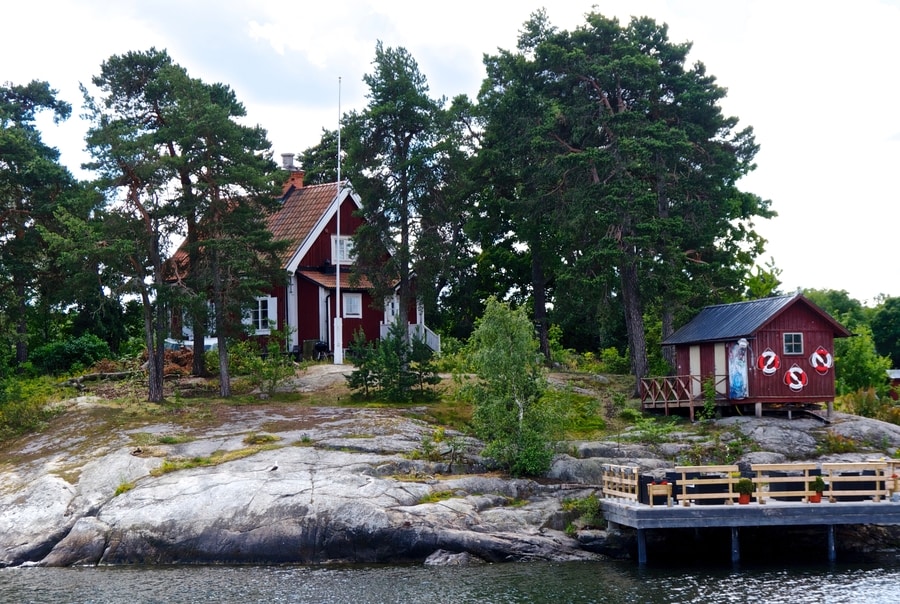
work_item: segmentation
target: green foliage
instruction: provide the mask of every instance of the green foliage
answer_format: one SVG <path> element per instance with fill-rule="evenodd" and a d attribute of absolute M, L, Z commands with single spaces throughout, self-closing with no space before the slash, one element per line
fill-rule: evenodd
<path fill-rule="evenodd" d="M 742 477 L 737 482 L 734 488 L 737 493 L 742 494 L 751 495 L 754 490 L 754 484 L 750 478 Z"/>
<path fill-rule="evenodd" d="M 397 320 L 390 326 L 388 334 L 376 344 L 366 342 L 365 335 L 360 329 L 354 333 L 350 348 L 350 355 L 354 361 L 355 369 L 347 378 L 348 385 L 352 390 L 361 391 L 367 397 L 376 395 L 388 401 L 401 403 L 411 401 L 417 396 L 424 398 L 431 396 L 431 387 L 441 382 L 433 358 L 433 352 L 417 335 L 407 342 L 403 328 Z"/>
<path fill-rule="evenodd" d="M 623 356 L 616 347 L 609 347 L 602 350 L 600 354 L 600 360 L 605 372 L 620 375 L 627 375 L 630 371 L 630 361 L 627 355 Z"/>
<path fill-rule="evenodd" d="M 553 454 L 553 442 L 558 438 L 565 423 L 565 413 L 549 398 L 543 396 L 547 382 L 542 374 L 532 324 L 522 309 L 515 310 L 491 297 L 484 313 L 470 339 L 470 358 L 480 381 L 470 386 L 475 404 L 473 419 L 476 432 L 487 444 L 485 455 L 492 458 L 513 475 L 541 475 L 549 469 Z"/>
<path fill-rule="evenodd" d="M 562 510 L 567 511 L 578 513 L 578 524 L 583 528 L 601 528 L 605 525 L 605 521 L 599 499 L 594 493 L 588 497 L 575 499 L 565 499 L 562 503 Z M 571 532 L 567 526 L 567 533 L 576 531 L 573 523 Z"/>
<path fill-rule="evenodd" d="M 418 503 L 421 504 L 437 503 L 452 498 L 454 495 L 453 491 L 444 490 L 446 491 L 433 491 L 421 497 Z"/>
<path fill-rule="evenodd" d="M 875 388 L 867 388 L 840 396 L 837 400 L 837 405 L 846 412 L 864 417 L 872 418 L 895 424 L 900 425 L 900 407 L 890 396 L 880 395 Z"/>
<path fill-rule="evenodd" d="M 117 487 L 114 493 L 114 497 L 118 496 L 131 490 L 135 487 L 135 483 L 132 481 L 122 481 Z"/>
<path fill-rule="evenodd" d="M 704 379 L 701 386 L 703 395 L 704 405 L 702 409 L 698 411 L 697 416 L 699 420 L 711 420 L 715 418 L 717 413 L 716 402 L 716 395 L 715 378 L 709 377 Z"/>
<path fill-rule="evenodd" d="M 816 476 L 813 480 L 809 482 L 808 488 L 813 491 L 817 493 L 821 493 L 826 489 L 826 484 L 822 476 Z"/>
<path fill-rule="evenodd" d="M 62 411 L 61 407 L 53 405 L 54 398 L 59 395 L 59 389 L 48 377 L 28 378 L 8 376 L 4 377 L 0 370 L 0 440 L 39 430 L 44 424 Z"/>
<path fill-rule="evenodd" d="M 836 340 L 835 345 L 835 357 L 834 362 L 835 368 L 836 390 L 838 394 L 845 394 L 874 387 L 881 394 L 886 394 L 888 381 L 887 370 L 891 368 L 891 361 L 889 357 L 879 356 L 875 348 L 871 331 L 866 325 L 857 325 L 855 337 Z"/>
<path fill-rule="evenodd" d="M 93 334 L 85 334 L 76 338 L 71 338 L 49 343 L 34 349 L 30 355 L 30 359 L 35 368 L 44 374 L 58 375 L 73 371 L 81 371 L 102 359 L 112 357 L 108 344 Z"/>
<path fill-rule="evenodd" d="M 893 367 L 900 367 L 900 297 L 889 297 L 884 299 L 875 312 L 870 324 L 873 334 L 873 338 L 878 354 L 891 358 Z"/>
<path fill-rule="evenodd" d="M 842 435 L 833 431 L 829 430 L 825 434 L 824 439 L 819 448 L 822 454 L 840 454 L 858 452 L 861 446 L 853 439 Z"/>
<path fill-rule="evenodd" d="M 675 422 L 678 420 L 674 418 L 659 418 L 652 416 L 641 416 L 635 423 L 633 430 L 627 436 L 628 439 L 633 440 L 647 444 L 660 444 L 666 441 L 667 436 L 676 429 Z"/>

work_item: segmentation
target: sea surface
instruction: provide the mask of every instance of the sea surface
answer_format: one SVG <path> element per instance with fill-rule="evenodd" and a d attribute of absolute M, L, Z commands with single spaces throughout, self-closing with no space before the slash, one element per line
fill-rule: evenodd
<path fill-rule="evenodd" d="M 345 604 L 394 603 L 481 603 L 633 604 L 680 603 L 824 603 L 875 604 L 900 602 L 900 568 L 830 565 L 794 567 L 651 568 L 640 568 L 631 562 L 575 563 L 539 563 L 488 564 L 464 567 L 390 566 L 210 566 L 63 568 L 24 567 L 0 569 L 0 603 L 123 603 L 132 604 L 186 602 L 197 603 L 299 602 Z"/>

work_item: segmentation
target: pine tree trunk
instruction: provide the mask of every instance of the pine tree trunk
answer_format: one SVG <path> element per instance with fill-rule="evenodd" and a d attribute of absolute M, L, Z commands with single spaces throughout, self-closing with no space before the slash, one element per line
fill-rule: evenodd
<path fill-rule="evenodd" d="M 546 277 L 544 273 L 542 260 L 540 253 L 537 249 L 533 249 L 531 256 L 532 262 L 532 282 L 534 301 L 534 319 L 538 332 L 540 351 L 548 364 L 552 361 L 549 340 L 546 303 Z"/>
<path fill-rule="evenodd" d="M 621 271 L 622 292 L 626 326 L 631 357 L 632 371 L 636 379 L 634 393 L 638 397 L 640 393 L 640 380 L 648 375 L 648 362 L 646 350 L 646 340 L 639 289 L 637 263 L 637 259 L 629 255 L 626 259 Z"/>

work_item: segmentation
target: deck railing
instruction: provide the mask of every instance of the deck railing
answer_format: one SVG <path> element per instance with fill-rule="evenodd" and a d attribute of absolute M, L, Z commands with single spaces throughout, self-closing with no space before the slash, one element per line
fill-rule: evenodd
<path fill-rule="evenodd" d="M 765 504 L 767 500 L 813 502 L 816 494 L 811 483 L 818 474 L 826 481 L 822 501 L 832 502 L 868 500 L 879 502 L 900 492 L 900 462 L 888 461 L 869 461 L 849 463 L 821 463 L 752 464 L 753 498 L 757 504 Z M 647 494 L 640 493 L 640 469 L 633 466 L 603 465 L 602 473 L 602 493 L 604 497 L 640 501 L 645 494 L 646 500 L 652 502 L 654 495 L 667 495 L 683 506 L 705 502 L 732 504 L 738 500 L 736 486 L 741 477 L 739 465 L 677 466 L 673 469 L 677 477 L 674 484 L 662 488 L 658 482 L 647 485 Z"/>
<path fill-rule="evenodd" d="M 705 403 L 703 388 L 703 383 L 711 379 L 716 395 L 716 400 L 724 400 L 728 385 L 728 375 L 683 375 L 649 378 L 642 378 L 640 389 L 642 408 L 647 409 L 664 409 L 667 416 L 671 409 L 688 407 L 693 420 L 694 407 L 701 406 Z"/>

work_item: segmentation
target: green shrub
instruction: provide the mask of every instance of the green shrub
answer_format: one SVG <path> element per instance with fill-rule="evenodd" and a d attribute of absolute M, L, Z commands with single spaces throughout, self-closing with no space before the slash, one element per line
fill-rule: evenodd
<path fill-rule="evenodd" d="M 428 397 L 432 394 L 430 387 L 440 382 L 432 352 L 421 338 L 414 337 L 409 341 L 405 340 L 402 326 L 395 322 L 390 328 L 388 334 L 376 344 L 367 342 L 364 333 L 360 330 L 355 331 L 349 351 L 356 368 L 347 378 L 348 385 L 352 390 L 363 391 L 364 396 L 376 395 L 390 402 L 408 402 L 414 399 L 414 390 L 418 389 L 418 396 Z"/>
<path fill-rule="evenodd" d="M 76 338 L 70 338 L 49 343 L 35 348 L 30 355 L 30 360 L 38 371 L 52 375 L 59 375 L 75 370 L 89 367 L 99 360 L 112 357 L 108 344 L 93 334 L 85 334 Z"/>
<path fill-rule="evenodd" d="M 617 349 L 612 346 L 601 351 L 600 356 L 600 360 L 605 372 L 613 374 L 624 375 L 629 374 L 631 370 L 631 365 L 628 355 L 622 356 Z"/>

